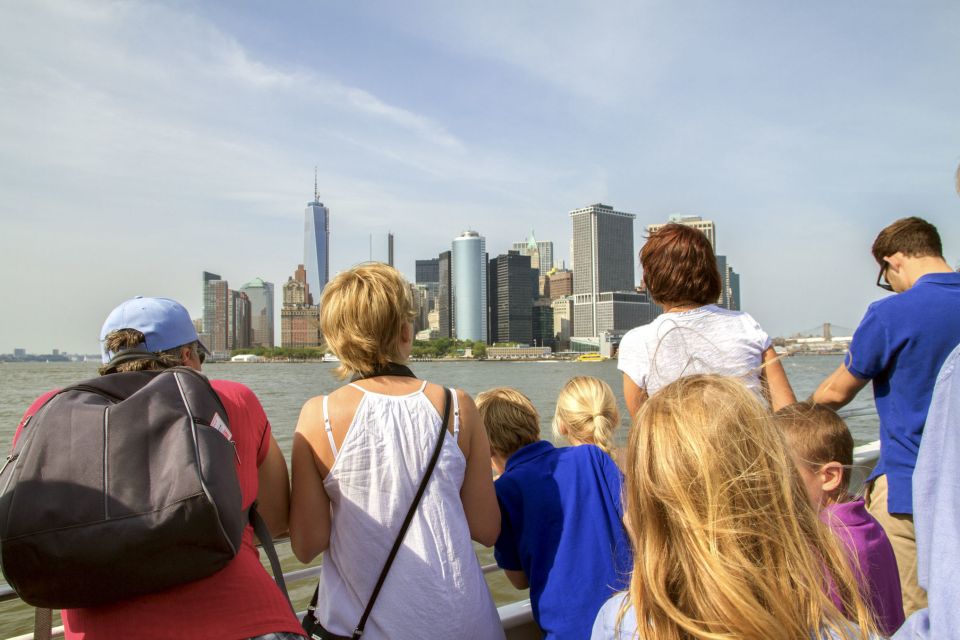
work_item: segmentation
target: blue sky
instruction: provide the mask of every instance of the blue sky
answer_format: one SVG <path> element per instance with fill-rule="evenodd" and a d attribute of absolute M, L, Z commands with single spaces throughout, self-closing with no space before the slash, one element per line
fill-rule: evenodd
<path fill-rule="evenodd" d="M 646 225 L 680 212 L 716 220 L 719 249 L 741 275 L 743 305 L 772 334 L 787 334 L 829 321 L 854 328 L 868 303 L 881 296 L 869 247 L 879 229 L 902 215 L 922 215 L 939 226 L 950 264 L 960 259 L 960 203 L 952 184 L 960 154 L 960 4 L 954 2 L 418 2 L 122 2 L 35 0 L 4 5 L 0 24 L 0 263 L 7 282 L 0 322 L 0 353 L 16 348 L 97 352 L 96 335 L 103 317 L 122 299 L 136 294 L 173 296 L 201 315 L 201 270 L 218 272 L 236 288 L 257 276 L 281 285 L 302 259 L 303 208 L 312 195 L 314 165 L 318 169 L 321 199 L 331 210 L 333 272 L 367 258 L 368 233 L 395 232 L 398 268 L 412 276 L 415 259 L 435 256 L 467 227 L 482 232 L 493 255 L 534 231 L 567 260 L 571 210 L 598 201 L 635 214 L 637 251 Z"/>

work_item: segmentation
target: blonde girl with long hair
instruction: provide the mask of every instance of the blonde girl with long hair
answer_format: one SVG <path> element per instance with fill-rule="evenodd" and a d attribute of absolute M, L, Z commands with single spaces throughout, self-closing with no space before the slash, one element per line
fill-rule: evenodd
<path fill-rule="evenodd" d="M 665 640 L 867 640 L 874 637 L 875 625 L 838 543 L 810 506 L 780 434 L 762 402 L 738 380 L 712 375 L 698 375 L 677 379 L 645 402 L 630 435 L 624 493 L 626 523 L 634 551 L 634 568 L 628 591 L 608 601 L 598 615 L 591 638 L 635 638 Z M 849 622 L 831 600 L 829 589 L 834 588 L 853 623 Z"/>
<path fill-rule="evenodd" d="M 564 386 L 559 394 L 552 424 L 554 433 L 557 437 L 566 439 L 571 445 L 592 444 L 600 448 L 615 460 L 621 469 L 625 461 L 624 451 L 614 447 L 615 432 L 620 423 L 620 414 L 614 394 L 610 386 L 601 379 L 590 376 L 577 376 L 569 380 Z"/>

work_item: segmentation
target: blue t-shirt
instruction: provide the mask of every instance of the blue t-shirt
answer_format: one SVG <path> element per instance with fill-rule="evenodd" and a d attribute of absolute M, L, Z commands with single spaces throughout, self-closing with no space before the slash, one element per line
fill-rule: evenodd
<path fill-rule="evenodd" d="M 846 363 L 851 374 L 859 379 L 872 379 L 875 400 L 880 420 L 880 458 L 870 478 L 886 474 L 888 484 L 888 513 L 913 514 L 911 482 L 932 392 L 938 372 L 948 355 L 960 342 L 960 273 L 934 273 L 921 276 L 911 289 L 872 303 L 853 336 Z"/>
<path fill-rule="evenodd" d="M 528 578 L 533 616 L 548 638 L 575 639 L 588 638 L 594 618 L 605 601 L 615 593 L 626 588 L 632 564 L 630 546 L 623 526 L 621 498 L 622 474 L 609 456 L 597 447 L 590 445 L 556 448 L 549 441 L 540 441 L 521 448 L 508 458 L 504 473 L 495 483 L 502 516 L 501 532 L 495 546 L 495 558 L 500 567 L 510 570 L 522 570 Z"/>

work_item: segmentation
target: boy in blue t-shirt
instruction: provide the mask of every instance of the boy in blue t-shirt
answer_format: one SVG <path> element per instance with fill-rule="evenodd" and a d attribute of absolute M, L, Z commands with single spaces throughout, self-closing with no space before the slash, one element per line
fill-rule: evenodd
<path fill-rule="evenodd" d="M 632 560 L 629 542 L 623 527 L 621 497 L 622 475 L 613 460 L 595 445 L 556 448 L 548 441 L 540 440 L 539 416 L 527 397 L 514 389 L 499 388 L 478 394 L 476 402 L 490 441 L 493 467 L 501 476 L 494 482 L 501 510 L 501 533 L 495 545 L 495 559 L 513 585 L 519 589 L 529 588 L 533 615 L 547 638 L 588 638 L 597 613 L 608 597 L 627 588 Z"/>

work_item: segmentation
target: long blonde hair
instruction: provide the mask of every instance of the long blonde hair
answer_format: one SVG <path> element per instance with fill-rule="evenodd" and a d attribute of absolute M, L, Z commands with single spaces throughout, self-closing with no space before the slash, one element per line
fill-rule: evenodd
<path fill-rule="evenodd" d="M 630 435 L 624 493 L 626 518 L 634 552 L 634 570 L 618 626 L 630 606 L 635 608 L 640 634 L 665 640 L 808 640 L 821 637 L 827 628 L 836 632 L 838 639 L 867 638 L 876 627 L 838 542 L 812 511 L 771 415 L 740 381 L 713 375 L 681 377 L 645 401 Z M 856 634 L 828 596 L 830 581 L 859 630 Z"/>
<path fill-rule="evenodd" d="M 554 434 L 581 443 L 594 444 L 612 456 L 614 433 L 620 422 L 620 415 L 613 391 L 607 383 L 595 377 L 589 376 L 580 376 L 570 379 L 562 389 L 558 398 L 553 423 Z"/>

